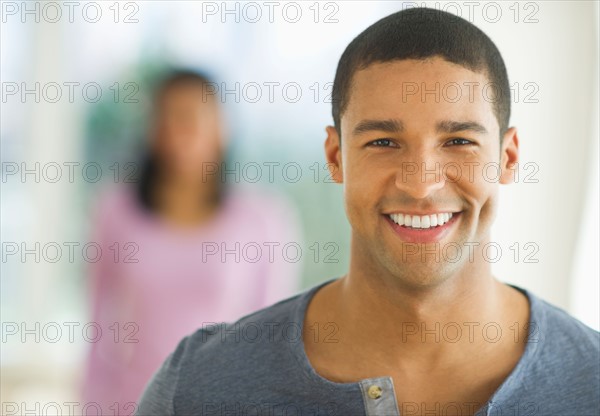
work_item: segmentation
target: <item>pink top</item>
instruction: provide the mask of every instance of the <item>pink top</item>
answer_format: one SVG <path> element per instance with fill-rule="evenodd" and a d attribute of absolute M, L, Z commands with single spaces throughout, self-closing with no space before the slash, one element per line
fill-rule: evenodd
<path fill-rule="evenodd" d="M 301 247 L 297 217 L 294 210 L 284 200 L 264 191 L 235 190 L 228 192 L 220 212 L 208 223 L 189 229 L 180 229 L 145 211 L 138 203 L 132 190 L 126 185 L 118 185 L 102 194 L 96 207 L 92 242 L 98 242 L 103 250 L 101 260 L 91 264 L 93 309 L 88 337 L 93 339 L 83 386 L 84 403 L 98 402 L 103 414 L 133 414 L 133 405 L 127 405 L 139 399 L 147 382 L 182 338 L 205 324 L 233 320 L 292 295 L 300 289 L 299 281 L 301 260 L 293 247 L 281 250 L 289 242 Z M 89 248 L 89 257 L 93 257 L 94 248 Z M 102 335 L 96 335 L 96 328 L 102 329 Z"/>

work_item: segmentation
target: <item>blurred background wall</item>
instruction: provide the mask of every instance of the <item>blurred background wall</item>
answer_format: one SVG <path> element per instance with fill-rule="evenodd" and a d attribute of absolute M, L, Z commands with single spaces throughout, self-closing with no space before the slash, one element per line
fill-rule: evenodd
<path fill-rule="evenodd" d="M 245 186 L 256 182 L 285 194 L 296 205 L 303 221 L 302 286 L 307 287 L 344 273 L 347 269 L 349 229 L 343 206 L 341 186 L 329 183 L 323 155 L 324 127 L 332 122 L 329 96 L 337 62 L 346 45 L 368 25 L 410 3 L 440 8 L 468 19 L 490 35 L 505 58 L 513 94 L 512 125 L 517 126 L 522 147 L 519 183 L 502 188 L 502 203 L 492 236 L 503 252 L 492 267 L 500 279 L 529 289 L 595 328 L 599 328 L 598 205 L 598 2 L 584 1 L 500 2 L 168 2 L 164 1 L 114 2 L 2 2 L 1 53 L 2 262 L 1 285 L 2 342 L 1 346 L 2 404 L 18 403 L 18 407 L 3 407 L 4 413 L 20 414 L 28 409 L 53 415 L 52 403 L 76 402 L 82 366 L 89 344 L 80 331 L 89 319 L 84 291 L 88 261 L 80 250 L 89 240 L 89 214 L 94 195 L 107 183 L 123 181 L 144 137 L 143 127 L 149 106 L 150 80 L 165 65 L 198 67 L 215 75 L 229 122 L 233 161 L 241 163 L 237 182 Z M 54 262 L 57 244 L 63 255 Z M 69 259 L 69 244 L 77 246 Z"/>

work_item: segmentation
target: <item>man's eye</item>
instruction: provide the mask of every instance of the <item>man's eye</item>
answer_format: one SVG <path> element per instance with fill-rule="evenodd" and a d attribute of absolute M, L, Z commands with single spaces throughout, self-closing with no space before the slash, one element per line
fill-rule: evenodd
<path fill-rule="evenodd" d="M 389 147 L 392 142 L 390 139 L 379 139 L 369 142 L 369 145 L 377 147 Z"/>
<path fill-rule="evenodd" d="M 448 145 L 465 145 L 474 144 L 472 141 L 462 138 L 454 138 L 445 143 Z"/>

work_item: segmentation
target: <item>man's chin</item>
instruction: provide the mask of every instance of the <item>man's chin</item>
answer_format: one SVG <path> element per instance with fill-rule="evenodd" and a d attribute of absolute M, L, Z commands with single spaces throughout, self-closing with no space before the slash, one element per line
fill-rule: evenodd
<path fill-rule="evenodd" d="M 401 274 L 397 276 L 399 281 L 405 285 L 417 289 L 423 289 L 436 287 L 446 282 L 454 274 L 449 270 L 442 270 L 438 267 L 429 269 L 427 270 L 421 267 L 416 270 L 404 269 Z"/>
<path fill-rule="evenodd" d="M 422 259 L 418 256 L 408 257 L 403 261 L 398 261 L 396 258 L 388 269 L 394 280 L 408 287 L 406 288 L 421 289 L 432 288 L 440 285 L 457 275 L 463 262 L 459 261 L 455 262 L 451 262 L 440 259 L 436 260 L 434 257 Z"/>

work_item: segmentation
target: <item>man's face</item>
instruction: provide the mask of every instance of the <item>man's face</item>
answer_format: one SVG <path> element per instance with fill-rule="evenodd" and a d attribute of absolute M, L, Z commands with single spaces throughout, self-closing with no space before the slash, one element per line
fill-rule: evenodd
<path fill-rule="evenodd" d="M 515 129 L 508 129 L 501 147 L 499 136 L 499 126 L 493 111 L 493 89 L 483 89 L 489 83 L 486 76 L 436 57 L 425 61 L 405 60 L 374 64 L 354 74 L 348 106 L 341 119 L 342 145 L 334 128 L 329 126 L 326 147 L 327 160 L 338 167 L 333 172 L 334 179 L 344 183 L 345 207 L 352 229 L 353 253 L 370 272 L 394 276 L 408 286 L 419 287 L 435 285 L 454 275 L 470 261 L 479 261 L 478 251 L 472 243 L 483 245 L 489 241 L 489 232 L 497 204 L 498 183 L 510 183 L 511 173 L 507 168 L 517 161 L 517 138 Z M 469 259 L 469 249 L 476 253 Z"/>

